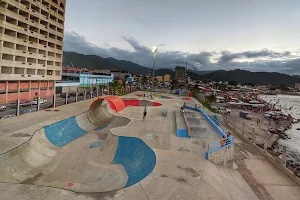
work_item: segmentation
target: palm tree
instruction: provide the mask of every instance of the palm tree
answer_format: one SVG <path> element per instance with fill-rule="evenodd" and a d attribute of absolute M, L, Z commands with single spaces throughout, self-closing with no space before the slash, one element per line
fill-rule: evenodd
<path fill-rule="evenodd" d="M 147 77 L 145 76 L 143 76 L 142 79 L 142 84 L 145 85 L 147 81 Z"/>
<path fill-rule="evenodd" d="M 109 83 L 109 87 L 113 89 L 115 91 L 119 93 L 120 93 L 120 92 L 123 87 L 122 83 L 121 85 L 120 82 L 117 80 L 113 80 L 113 81 Z"/>
<path fill-rule="evenodd" d="M 210 94 L 210 95 L 205 97 L 206 102 L 210 105 L 212 103 L 216 102 L 217 99 L 215 95 L 214 94 Z"/>

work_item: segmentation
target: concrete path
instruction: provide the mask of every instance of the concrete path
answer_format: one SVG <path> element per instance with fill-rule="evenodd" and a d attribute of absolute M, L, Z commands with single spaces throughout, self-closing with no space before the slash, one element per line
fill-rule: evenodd
<path fill-rule="evenodd" d="M 152 199 L 171 200 L 182 199 L 195 200 L 216 199 L 241 200 L 239 199 L 247 200 L 258 199 L 256 195 L 238 170 L 217 166 L 206 160 L 204 155 L 207 149 L 207 139 L 195 138 L 178 138 L 175 134 L 175 120 L 174 111 L 178 111 L 183 104 L 183 100 L 179 96 L 172 95 L 173 99 L 162 99 L 156 98 L 155 100 L 163 105 L 159 107 L 148 107 L 148 115 L 145 121 L 141 121 L 143 109 L 142 107 L 127 107 L 120 112 L 116 114 L 117 118 L 114 123 L 105 129 L 99 130 L 93 130 L 62 148 L 55 162 L 57 164 L 49 167 L 39 176 L 34 180 L 29 180 L 23 184 L 15 183 L 0 183 L 0 199 L 14 200 L 39 199 L 74 200 L 89 199 L 146 200 Z M 86 185 L 90 185 L 90 180 L 97 176 L 97 171 L 93 170 L 89 172 L 87 169 L 106 158 L 107 156 L 105 152 L 113 152 L 111 151 L 105 151 L 109 145 L 106 145 L 104 141 L 108 141 L 113 142 L 114 138 L 119 136 L 123 136 L 139 138 L 154 151 L 156 158 L 156 164 L 152 172 L 138 183 L 126 188 L 111 192 L 77 193 L 68 191 L 58 184 L 56 188 L 29 184 L 41 184 L 46 181 L 54 183 L 57 180 L 68 180 L 72 171 L 72 164 L 78 163 L 80 170 L 74 169 L 79 177 L 84 177 L 88 174 L 88 178 L 84 181 Z M 87 149 L 87 145 L 96 139 L 104 142 L 99 146 L 92 149 Z M 66 113 L 75 112 L 78 106 L 64 108 L 60 109 L 66 109 Z M 38 113 L 33 113 L 29 118 L 33 121 L 36 116 L 43 116 Z M 87 101 L 81 106 L 87 109 L 90 103 Z M 162 116 L 163 109 L 169 112 L 166 117 Z M 35 119 L 40 123 L 48 124 L 51 120 L 44 122 L 41 120 Z M 136 97 L 134 94 L 126 95 L 127 98 Z M 52 114 L 57 120 L 60 115 Z M 70 171 L 58 170 L 53 169 L 70 169 Z M 4 148 L 7 149 L 14 147 L 13 145 Z M 276 190 L 270 187 L 268 191 Z M 27 126 L 23 123 L 24 129 L 29 126 Z M 108 128 L 112 134 L 106 131 Z M 8 135 L 13 133 L 7 131 Z M 81 178 L 73 183 L 79 182 Z M 7 120 L 7 124 L 12 123 Z M 255 170 L 256 163 L 253 164 Z M 22 128 L 20 124 L 18 128 Z"/>

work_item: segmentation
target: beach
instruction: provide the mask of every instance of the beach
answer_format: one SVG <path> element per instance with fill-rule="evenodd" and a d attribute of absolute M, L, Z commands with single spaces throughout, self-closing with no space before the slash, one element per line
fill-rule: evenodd
<path fill-rule="evenodd" d="M 300 119 L 300 96 L 280 95 L 261 95 L 258 97 L 265 101 L 272 104 L 275 104 L 277 108 L 281 108 L 282 112 L 286 114 L 290 114 L 293 118 L 298 119 Z M 288 155 L 289 159 L 294 160 L 294 162 L 298 161 L 299 163 L 300 159 L 300 130 L 296 130 L 300 128 L 300 123 L 296 123 L 291 125 L 293 126 L 285 132 L 291 138 L 289 139 L 284 139 L 286 140 L 280 139 L 278 141 L 280 145 L 282 145 L 286 146 L 289 153 Z"/>

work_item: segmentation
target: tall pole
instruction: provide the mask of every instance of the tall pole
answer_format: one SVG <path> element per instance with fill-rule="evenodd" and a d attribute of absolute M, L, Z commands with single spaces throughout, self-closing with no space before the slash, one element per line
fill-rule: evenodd
<path fill-rule="evenodd" d="M 152 82 L 152 88 L 151 97 L 153 95 L 154 89 L 154 83 L 155 77 L 154 79 L 155 75 L 155 69 L 156 55 L 156 51 L 154 51 L 154 58 L 153 67 Z"/>

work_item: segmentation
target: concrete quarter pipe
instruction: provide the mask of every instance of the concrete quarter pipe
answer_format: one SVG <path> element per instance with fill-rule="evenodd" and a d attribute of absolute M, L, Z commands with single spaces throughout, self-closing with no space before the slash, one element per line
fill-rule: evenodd
<path fill-rule="evenodd" d="M 5 182 L 22 183 L 49 186 L 71 190 L 77 192 L 104 192 L 116 190 L 131 186 L 146 177 L 154 169 L 156 162 L 156 156 L 153 150 L 144 143 L 141 139 L 132 137 L 116 136 L 110 133 L 109 128 L 109 124 L 114 118 L 114 112 L 118 112 L 126 106 L 121 98 L 114 96 L 110 96 L 102 99 L 100 98 L 94 101 L 90 106 L 89 110 L 78 115 L 68 118 L 35 131 L 31 139 L 19 147 L 0 155 L 0 182 Z M 91 142 L 91 138 L 98 138 L 96 129 L 102 132 L 107 129 L 106 138 L 104 141 L 97 141 L 98 145 L 93 146 L 94 142 Z"/>

